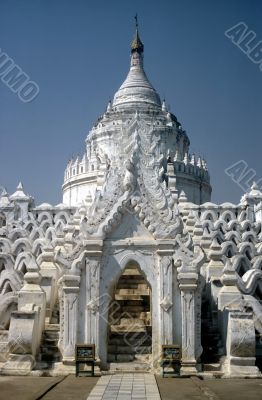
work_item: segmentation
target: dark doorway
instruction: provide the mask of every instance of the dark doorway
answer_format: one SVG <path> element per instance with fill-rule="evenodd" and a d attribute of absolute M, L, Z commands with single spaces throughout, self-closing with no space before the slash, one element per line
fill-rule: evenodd
<path fill-rule="evenodd" d="M 109 310 L 109 326 L 108 349 L 108 362 L 131 362 L 150 363 L 152 351 L 152 333 L 151 310 L 151 289 L 148 283 L 136 264 L 130 263 L 125 269 L 119 279 L 114 291 L 113 298 Z"/>

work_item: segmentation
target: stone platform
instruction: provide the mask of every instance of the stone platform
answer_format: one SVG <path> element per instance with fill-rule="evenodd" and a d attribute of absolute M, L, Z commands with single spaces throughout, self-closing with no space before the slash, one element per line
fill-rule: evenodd
<path fill-rule="evenodd" d="M 113 392 L 113 389 L 118 392 L 117 400 L 120 400 L 125 394 L 125 399 L 131 398 L 142 399 L 146 399 L 147 397 L 141 397 L 144 387 L 155 389 L 157 385 L 161 400 L 257 400 L 261 400 L 262 379 L 206 379 L 202 380 L 198 378 L 163 378 L 149 374 L 144 374 L 148 380 L 142 380 L 143 374 L 134 373 L 131 379 L 126 373 L 124 381 L 123 374 L 110 375 L 103 378 L 104 385 L 100 385 L 100 380 L 96 377 L 81 377 L 77 378 L 72 375 L 65 377 L 40 377 L 30 376 L 24 377 L 20 376 L 0 376 L 0 387 L 1 399 L 23 400 L 90 400 L 94 387 L 98 388 L 96 400 L 100 400 L 102 391 L 108 400 L 114 399 L 109 392 L 103 391 L 103 386 Z M 131 393 L 119 393 L 119 388 L 122 391 L 129 391 L 132 383 L 132 388 L 137 389 Z M 158 395 L 156 391 L 152 396 Z M 151 400 L 155 397 L 149 397 Z"/>

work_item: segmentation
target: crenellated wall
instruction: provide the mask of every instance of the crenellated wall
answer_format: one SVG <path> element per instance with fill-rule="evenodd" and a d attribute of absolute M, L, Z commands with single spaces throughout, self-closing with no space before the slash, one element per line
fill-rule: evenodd
<path fill-rule="evenodd" d="M 58 347 L 61 355 L 52 366 L 60 373 L 67 373 L 74 370 L 74 345 L 78 340 L 97 343 L 97 356 L 101 363 L 101 368 L 107 368 L 107 314 L 105 300 L 110 298 L 114 286 L 121 272 L 129 262 L 136 262 L 153 289 L 152 362 L 151 369 L 159 370 L 158 360 L 160 355 L 159 343 L 180 343 L 182 347 L 182 374 L 205 374 L 205 362 L 216 355 L 218 364 L 214 373 L 223 376 L 260 376 L 255 363 L 261 351 L 254 332 L 262 332 L 262 310 L 260 302 L 262 295 L 261 276 L 262 260 L 260 207 L 262 195 L 255 186 L 237 205 L 226 203 L 219 205 L 209 202 L 199 205 L 189 202 L 183 191 L 175 202 L 168 188 L 159 182 L 152 188 L 152 177 L 139 161 L 137 178 L 119 170 L 116 176 L 107 176 L 109 191 L 104 189 L 100 198 L 95 201 L 96 213 L 92 215 L 92 205 L 83 205 L 77 209 L 60 204 L 54 207 L 46 203 L 36 207 L 31 197 L 25 194 L 20 184 L 15 196 L 4 193 L 0 200 L 0 212 L 2 223 L 0 230 L 0 282 L 1 360 L 5 362 L 2 373 L 19 373 L 44 368 L 41 339 L 46 329 L 56 329 L 59 335 Z M 211 353 L 208 346 L 214 333 L 219 339 Z M 140 182 L 141 200 L 135 190 L 135 178 Z M 25 214 L 13 212 L 22 203 Z M 245 345 L 238 350 L 234 350 L 238 343 L 244 341 Z M 21 332 L 26 339 L 21 340 L 17 332 Z M 129 203 L 126 193 L 133 193 Z M 245 334 L 240 333 L 243 327 L 248 327 Z M 123 187 L 119 182 L 122 178 L 125 182 Z"/>

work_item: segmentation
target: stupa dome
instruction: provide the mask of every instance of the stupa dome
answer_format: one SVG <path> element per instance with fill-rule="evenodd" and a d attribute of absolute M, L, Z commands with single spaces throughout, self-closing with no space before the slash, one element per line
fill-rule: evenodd
<path fill-rule="evenodd" d="M 149 81 L 143 68 L 143 53 L 144 47 L 142 42 L 139 36 L 138 29 L 136 29 L 136 33 L 131 45 L 131 63 L 129 72 L 125 80 L 116 93 L 113 100 L 113 107 L 116 106 L 129 105 L 133 103 L 145 103 L 161 108 L 161 103 L 160 98 L 158 94 Z"/>

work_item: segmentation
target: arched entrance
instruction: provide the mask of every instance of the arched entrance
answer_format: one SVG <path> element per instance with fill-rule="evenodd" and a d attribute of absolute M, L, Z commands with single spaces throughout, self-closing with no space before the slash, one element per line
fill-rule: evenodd
<path fill-rule="evenodd" d="M 152 352 L 152 320 L 151 289 L 146 279 L 135 262 L 130 262 L 126 266 L 114 288 L 112 299 L 109 309 L 108 322 L 108 354 L 107 358 L 109 363 L 123 362 L 150 363 Z"/>

